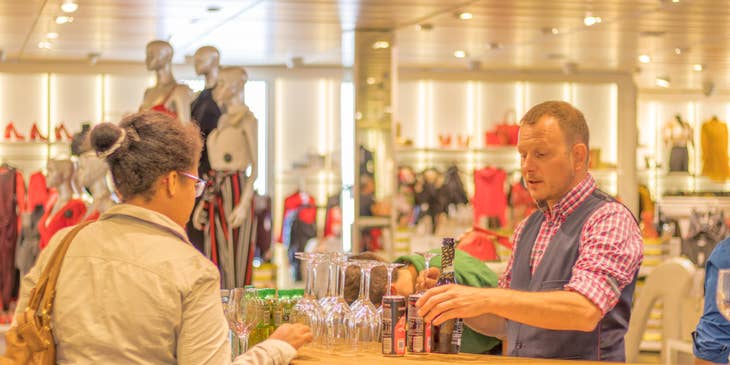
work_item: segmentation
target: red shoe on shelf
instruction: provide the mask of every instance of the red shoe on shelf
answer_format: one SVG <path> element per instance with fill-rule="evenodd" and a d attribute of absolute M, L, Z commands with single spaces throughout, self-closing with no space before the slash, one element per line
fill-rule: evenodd
<path fill-rule="evenodd" d="M 42 135 L 36 123 L 33 123 L 32 128 L 30 134 L 30 140 L 32 141 L 36 141 L 36 139 L 40 140 L 42 142 L 46 142 L 48 141 L 48 137 Z"/>
<path fill-rule="evenodd" d="M 11 121 L 6 127 L 5 129 L 4 138 L 7 140 L 11 140 L 9 139 L 13 138 L 17 141 L 23 141 L 25 140 L 25 136 L 21 135 L 17 130 L 14 125 L 14 122 Z"/>
<path fill-rule="evenodd" d="M 61 123 L 61 124 L 55 127 L 55 141 L 57 142 L 61 142 L 62 140 L 62 132 L 66 139 L 70 141 L 73 139 L 65 127 L 63 123 Z"/>

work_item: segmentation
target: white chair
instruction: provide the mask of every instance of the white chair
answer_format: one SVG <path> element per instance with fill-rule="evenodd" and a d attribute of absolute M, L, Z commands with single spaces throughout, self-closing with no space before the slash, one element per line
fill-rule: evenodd
<path fill-rule="evenodd" d="M 691 341 L 690 332 L 694 329 L 701 314 L 701 304 L 697 306 L 697 301 L 702 299 L 694 294 L 696 268 L 688 259 L 679 257 L 670 259 L 654 268 L 647 277 L 634 304 L 628 331 L 625 337 L 626 349 L 626 362 L 631 363 L 637 361 L 640 346 L 652 308 L 658 300 L 662 300 L 663 305 L 662 318 L 662 345 L 661 356 L 665 361 L 669 361 L 668 350 L 685 352 L 688 342 L 691 350 Z M 697 312 L 699 306 L 699 315 Z"/>

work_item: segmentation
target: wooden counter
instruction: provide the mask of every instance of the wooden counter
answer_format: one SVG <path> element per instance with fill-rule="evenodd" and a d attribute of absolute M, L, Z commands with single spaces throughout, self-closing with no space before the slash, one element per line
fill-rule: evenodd
<path fill-rule="evenodd" d="M 558 364 L 581 365 L 589 365 L 606 364 L 601 362 L 566 360 L 551 360 L 484 355 L 466 354 L 450 355 L 436 354 L 408 355 L 401 357 L 387 357 L 380 354 L 370 353 L 358 353 L 354 355 L 344 355 L 340 353 L 332 353 L 325 350 L 314 348 L 310 346 L 305 346 L 299 350 L 297 357 L 290 363 L 294 365 L 363 365 L 386 364 L 418 365 L 447 364 L 496 364 L 519 365 L 554 365 Z"/>

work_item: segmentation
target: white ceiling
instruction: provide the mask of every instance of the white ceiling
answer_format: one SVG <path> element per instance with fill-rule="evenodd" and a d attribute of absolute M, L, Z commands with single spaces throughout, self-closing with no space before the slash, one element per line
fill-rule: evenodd
<path fill-rule="evenodd" d="M 333 65 L 342 64 L 342 35 L 357 29 L 396 29 L 400 65 L 410 67 L 467 68 L 470 60 L 480 60 L 484 69 L 560 70 L 566 62 L 576 63 L 579 72 L 601 70 L 634 72 L 637 83 L 641 88 L 655 88 L 655 77 L 669 76 L 673 89 L 700 89 L 703 81 L 714 81 L 718 89 L 730 89 L 730 12 L 727 1 L 705 0 L 597 0 L 237 0 L 76 0 L 80 5 L 72 24 L 56 25 L 53 18 L 61 14 L 61 0 L 0 0 L 0 49 L 5 51 L 6 61 L 32 62 L 38 60 L 84 60 L 91 51 L 101 53 L 101 61 L 143 61 L 145 43 L 154 39 L 171 39 L 179 62 L 200 46 L 210 44 L 220 48 L 224 63 L 252 65 L 284 64 L 293 57 L 303 57 L 304 64 Z M 51 31 L 59 32 L 59 38 L 52 41 L 52 49 L 38 49 L 38 43 Z M 602 17 L 602 23 L 588 28 L 582 22 L 587 12 Z M 461 10 L 475 14 L 472 20 L 464 21 L 454 15 Z M 456 59 L 453 54 L 456 49 L 467 51 L 467 59 Z M 636 58 L 647 53 L 653 60 L 648 64 L 641 64 Z M 430 31 L 417 30 L 415 24 L 428 23 L 434 26 Z M 704 72 L 692 71 L 692 64 L 704 64 Z M 218 12 L 207 12 L 209 6 L 220 7 Z M 683 50 L 678 56 L 674 48 Z"/>

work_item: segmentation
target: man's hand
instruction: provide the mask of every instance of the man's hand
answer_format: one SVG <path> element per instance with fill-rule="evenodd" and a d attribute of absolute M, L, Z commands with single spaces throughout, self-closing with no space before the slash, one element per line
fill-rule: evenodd
<path fill-rule="evenodd" d="M 303 324 L 296 323 L 294 324 L 283 324 L 274 331 L 269 337 L 271 339 L 278 339 L 286 342 L 296 349 L 298 349 L 302 346 L 312 341 L 313 336 L 309 327 Z"/>
<path fill-rule="evenodd" d="M 421 271 L 418 276 L 415 288 L 415 291 L 418 292 L 425 290 L 431 289 L 431 288 L 435 287 L 437 281 L 440 274 L 440 270 L 434 267 L 430 267 L 427 271 L 425 270 Z"/>
<path fill-rule="evenodd" d="M 433 288 L 429 290 L 420 298 L 416 304 L 419 309 L 418 314 L 424 317 L 424 321 L 431 322 L 435 325 L 439 325 L 447 320 L 455 318 L 469 318 L 478 316 L 487 313 L 485 306 L 485 299 L 484 294 L 488 289 L 470 287 L 453 284 Z"/>

